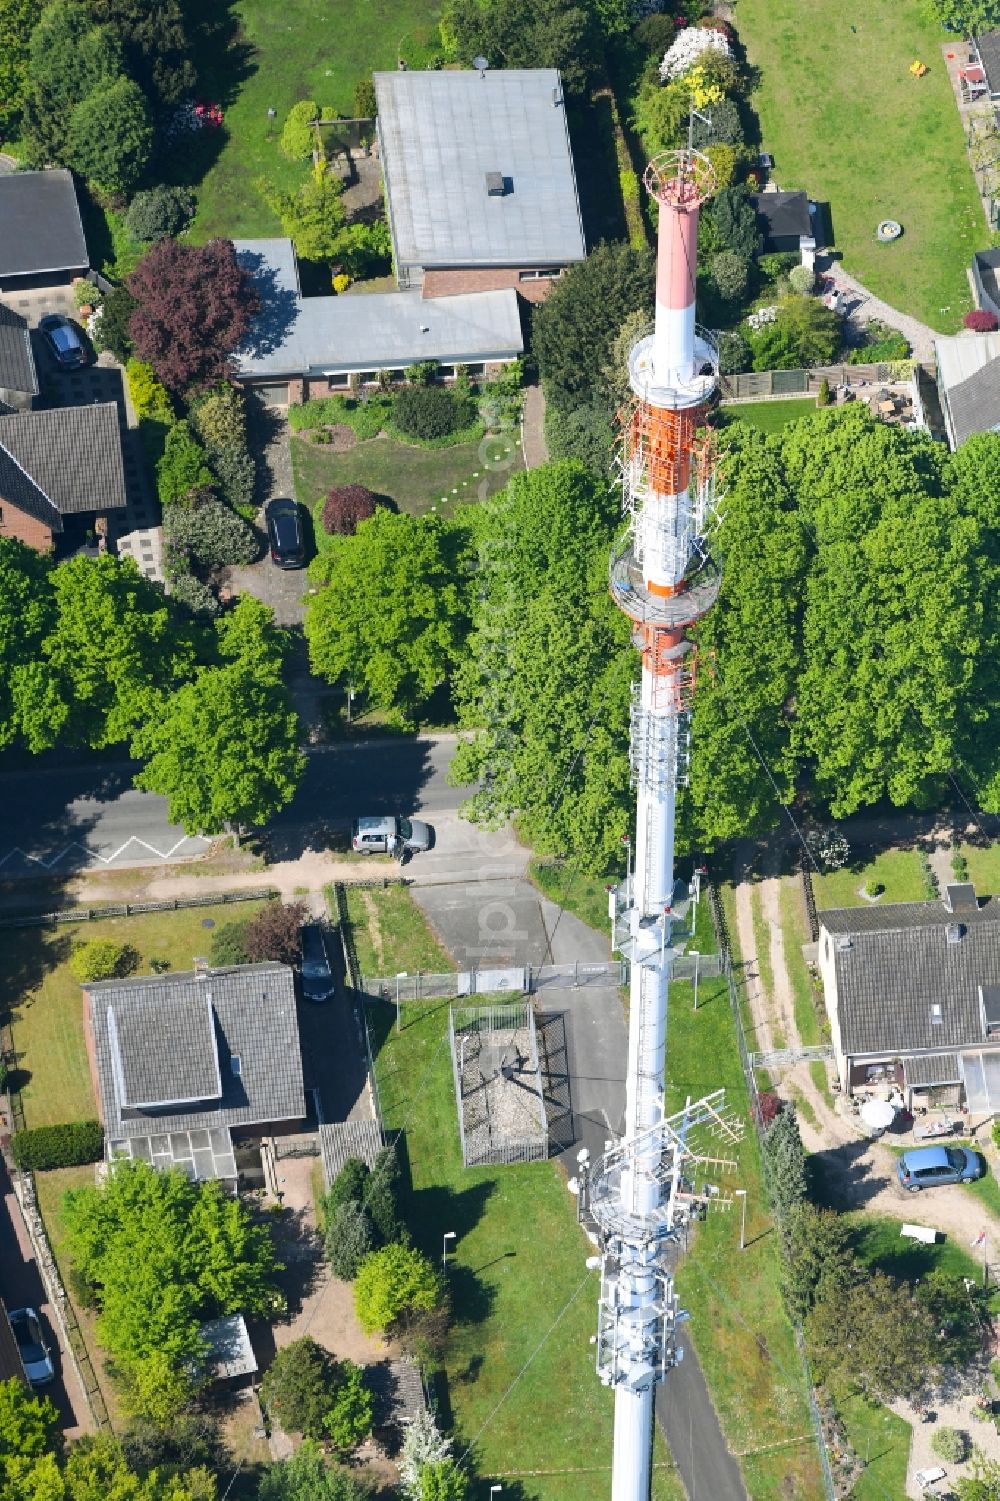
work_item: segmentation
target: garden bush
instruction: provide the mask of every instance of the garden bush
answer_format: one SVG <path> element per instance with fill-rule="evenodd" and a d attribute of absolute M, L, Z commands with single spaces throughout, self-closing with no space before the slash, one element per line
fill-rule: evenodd
<path fill-rule="evenodd" d="M 825 407 L 830 405 L 831 395 L 829 382 L 827 378 L 823 376 L 817 394 L 816 403 L 817 407 Z"/>
<path fill-rule="evenodd" d="M 364 1386 L 362 1372 L 349 1360 L 339 1362 L 309 1337 L 304 1337 L 277 1351 L 262 1383 L 261 1397 L 265 1407 L 275 1415 L 283 1428 L 317 1440 L 329 1437 L 334 1448 L 343 1452 L 355 1447 L 372 1430 L 373 1396 Z"/>
<path fill-rule="evenodd" d="M 250 963 L 246 948 L 246 931 L 248 919 L 230 921 L 215 929 L 212 935 L 210 945 L 210 961 L 213 967 L 225 967 Z"/>
<path fill-rule="evenodd" d="M 300 902 L 285 905 L 279 900 L 270 901 L 247 925 L 245 936 L 246 951 L 253 963 L 272 961 L 293 964 L 299 960 L 301 928 L 308 915 L 306 907 Z"/>
<path fill-rule="evenodd" d="M 739 301 L 746 293 L 749 275 L 749 263 L 739 255 L 730 250 L 723 250 L 716 254 L 711 260 L 711 272 L 713 280 L 721 296 L 728 301 Z"/>
<path fill-rule="evenodd" d="M 193 435 L 190 425 L 185 419 L 174 424 L 166 434 L 162 453 L 156 465 L 157 488 L 161 503 L 167 505 L 185 498 L 195 489 L 212 486 L 213 476 L 208 466 L 206 451 Z"/>
<path fill-rule="evenodd" d="M 83 982 L 96 981 L 113 978 L 122 978 L 133 972 L 139 961 L 139 955 L 131 945 L 108 939 L 92 939 L 76 944 L 69 959 L 69 967 L 74 977 Z"/>
<path fill-rule="evenodd" d="M 209 619 L 218 614 L 220 607 L 219 602 L 211 588 L 191 573 L 179 571 L 170 578 L 170 594 L 174 600 L 188 609 L 196 616 Z"/>
<path fill-rule="evenodd" d="M 442 387 L 405 386 L 395 396 L 392 410 L 393 424 L 405 435 L 423 440 L 431 440 L 444 437 L 469 427 L 475 422 L 476 412 L 472 402 Z"/>
<path fill-rule="evenodd" d="M 998 330 L 998 316 L 993 312 L 986 309 L 974 309 L 967 313 L 963 319 L 964 327 L 979 332 L 989 332 Z"/>
<path fill-rule="evenodd" d="M 376 437 L 389 421 L 393 402 L 387 397 L 374 395 L 362 400 L 335 396 L 314 399 L 289 409 L 289 425 L 292 431 L 310 430 L 329 425 L 345 425 L 350 427 L 360 441 Z"/>
<path fill-rule="evenodd" d="M 175 551 L 206 567 L 248 564 L 255 560 L 259 551 L 257 537 L 249 525 L 229 507 L 214 498 L 203 498 L 194 507 L 182 504 L 166 506 L 163 522 L 165 543 Z"/>
<path fill-rule="evenodd" d="M 192 409 L 191 416 L 195 432 L 204 446 L 224 498 L 248 519 L 254 514 L 253 499 L 255 479 L 255 466 L 250 452 L 247 428 L 246 400 L 243 391 L 232 385 L 223 385 L 201 397 Z"/>
<path fill-rule="evenodd" d="M 113 289 L 104 298 L 101 305 L 101 316 L 94 331 L 93 340 L 99 351 L 109 351 L 121 364 L 126 364 L 132 352 L 133 346 L 129 328 L 131 318 L 136 306 L 136 300 L 124 285 Z"/>
<path fill-rule="evenodd" d="M 906 360 L 911 353 L 909 343 L 903 334 L 883 324 L 873 320 L 868 326 L 864 344 L 850 352 L 847 363 L 855 364 L 882 363 Z"/>
<path fill-rule="evenodd" d="M 311 121 L 319 118 L 319 109 L 315 100 L 302 100 L 292 106 L 286 117 L 281 136 L 280 144 L 283 154 L 294 160 L 304 160 L 309 158 L 316 142 L 315 133 L 310 125 Z"/>
<path fill-rule="evenodd" d="M 439 363 L 435 360 L 414 361 L 406 370 L 406 379 L 409 384 L 424 387 L 434 385 L 438 379 Z"/>
<path fill-rule="evenodd" d="M 354 1284 L 355 1306 L 359 1321 L 366 1333 L 387 1331 L 402 1317 L 410 1312 L 431 1311 L 443 1302 L 443 1290 L 437 1270 L 427 1257 L 417 1250 L 398 1244 L 390 1244 L 364 1258 Z"/>
<path fill-rule="evenodd" d="M 359 80 L 355 87 L 353 97 L 353 108 L 356 119 L 373 119 L 376 113 L 376 98 L 372 75 L 368 74 Z"/>
<path fill-rule="evenodd" d="M 745 371 L 749 368 L 752 356 L 750 346 L 746 339 L 738 330 L 720 331 L 719 338 L 719 366 L 722 374 L 733 374 Z"/>
<path fill-rule="evenodd" d="M 936 1429 L 931 1437 L 931 1450 L 941 1459 L 954 1464 L 962 1463 L 966 1458 L 971 1447 L 967 1433 L 954 1428 L 943 1426 Z"/>
<path fill-rule="evenodd" d="M 176 235 L 186 228 L 194 214 L 195 204 L 194 194 L 185 187 L 160 185 L 149 190 L 138 193 L 130 205 L 126 217 L 126 225 L 133 238 L 142 242 L 151 242 Z"/>
<path fill-rule="evenodd" d="M 361 484 L 350 484 L 333 488 L 328 494 L 323 506 L 322 517 L 323 527 L 328 534 L 350 536 L 354 534 L 359 523 L 373 515 L 380 499 L 370 490 Z"/>
<path fill-rule="evenodd" d="M 84 1165 L 102 1160 L 104 1153 L 104 1130 L 96 1119 L 26 1129 L 19 1132 L 12 1138 L 12 1149 L 15 1165 L 24 1170 L 46 1170 L 71 1166 Z"/>
<path fill-rule="evenodd" d="M 791 268 L 788 278 L 791 288 L 794 292 L 803 295 L 811 293 L 815 286 L 815 273 L 805 265 L 799 264 Z"/>
<path fill-rule="evenodd" d="M 328 1219 L 325 1241 L 327 1253 L 334 1275 L 345 1281 L 353 1281 L 365 1256 L 376 1248 L 376 1238 L 370 1215 L 363 1204 L 353 1199 L 336 1205 Z"/>
<path fill-rule="evenodd" d="M 748 339 L 752 352 L 754 370 L 791 369 L 831 363 L 840 345 L 840 319 L 818 299 L 794 294 L 780 300 L 773 319 L 750 331 Z"/>
<path fill-rule="evenodd" d="M 79 278 L 72 285 L 74 305 L 78 311 L 87 306 L 92 308 L 102 305 L 102 294 L 94 284 L 85 278 Z"/>

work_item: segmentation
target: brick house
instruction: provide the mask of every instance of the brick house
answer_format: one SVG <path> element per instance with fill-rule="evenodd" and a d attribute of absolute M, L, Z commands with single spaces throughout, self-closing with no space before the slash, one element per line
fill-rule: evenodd
<path fill-rule="evenodd" d="M 194 971 L 126 980 L 95 982 L 83 987 L 84 1030 L 94 1092 L 105 1131 L 107 1159 L 140 1159 L 162 1169 L 179 1167 L 195 1180 L 217 1178 L 236 1185 L 236 1144 L 297 1128 L 307 1117 L 293 973 L 287 965 L 271 963 L 212 969 L 198 960 Z"/>
<path fill-rule="evenodd" d="M 118 407 L 112 402 L 37 411 L 14 411 L 0 416 L 0 536 L 12 537 L 42 552 L 57 547 L 68 550 L 83 543 L 88 533 L 98 533 L 110 513 L 126 508 L 126 492 Z"/>
<path fill-rule="evenodd" d="M 586 249 L 561 79 L 557 70 L 470 70 L 376 72 L 377 136 L 398 283 L 401 289 L 419 289 L 426 299 L 510 288 L 532 303 L 542 300 L 565 266 L 585 259 Z"/>

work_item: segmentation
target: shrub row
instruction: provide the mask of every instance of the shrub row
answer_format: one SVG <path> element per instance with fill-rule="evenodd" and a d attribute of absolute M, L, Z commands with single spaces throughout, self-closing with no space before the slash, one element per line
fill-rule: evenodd
<path fill-rule="evenodd" d="M 21 1130 L 13 1137 L 12 1150 L 15 1164 L 23 1170 L 43 1170 L 87 1164 L 101 1160 L 104 1154 L 104 1130 L 96 1119 Z"/>

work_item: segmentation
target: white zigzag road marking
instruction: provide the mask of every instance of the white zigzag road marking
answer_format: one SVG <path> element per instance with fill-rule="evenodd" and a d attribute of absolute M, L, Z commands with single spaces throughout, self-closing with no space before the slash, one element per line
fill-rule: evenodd
<path fill-rule="evenodd" d="M 206 847 L 210 841 L 203 836 L 184 836 L 167 850 L 162 851 L 137 836 L 131 836 L 111 854 L 105 855 L 77 841 L 73 841 L 48 859 L 16 847 L 0 858 L 0 869 L 10 860 L 18 856 L 27 861 L 39 864 L 45 869 L 51 869 L 74 849 L 81 850 L 90 860 L 109 865 L 119 858 L 132 845 L 137 845 L 162 861 L 169 861 L 183 845 L 190 842 L 199 842 Z"/>

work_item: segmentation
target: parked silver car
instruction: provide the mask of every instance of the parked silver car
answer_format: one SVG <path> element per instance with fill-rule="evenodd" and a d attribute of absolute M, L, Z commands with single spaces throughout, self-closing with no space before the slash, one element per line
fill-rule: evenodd
<path fill-rule="evenodd" d="M 48 1384 L 55 1379 L 54 1367 L 37 1312 L 31 1306 L 8 1311 L 8 1318 L 18 1346 L 27 1379 L 33 1387 L 40 1387 Z"/>
<path fill-rule="evenodd" d="M 362 817 L 355 822 L 352 829 L 352 849 L 365 854 L 407 852 L 423 852 L 432 847 L 434 840 L 433 827 L 421 820 L 384 816 L 380 817 Z"/>

